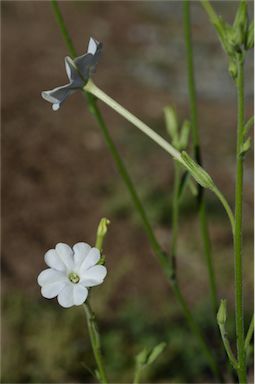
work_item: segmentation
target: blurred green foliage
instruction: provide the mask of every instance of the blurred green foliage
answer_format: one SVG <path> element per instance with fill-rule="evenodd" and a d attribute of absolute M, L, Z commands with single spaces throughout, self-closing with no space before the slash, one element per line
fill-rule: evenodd
<path fill-rule="evenodd" d="M 55 303 L 34 299 L 17 292 L 13 292 L 5 296 L 2 303 L 3 325 L 2 382 L 9 383 L 32 383 L 87 382 L 96 381 L 93 377 L 95 365 L 89 342 L 84 315 L 81 307 L 64 310 Z M 143 380 L 149 381 L 181 383 L 186 382 L 211 382 L 210 373 L 207 368 L 206 362 L 201 355 L 196 341 L 181 316 L 178 312 L 172 312 L 169 317 L 164 314 L 156 314 L 148 308 L 142 298 L 136 298 L 131 302 L 123 304 L 116 312 L 116 316 L 112 319 L 100 315 L 98 319 L 102 337 L 103 347 L 107 369 L 112 382 L 132 382 L 136 355 L 144 348 L 151 348 L 163 341 L 167 342 L 167 347 L 154 364 L 144 371 Z M 213 347 L 217 348 L 219 340 L 210 311 L 204 304 L 194 309 L 195 316 L 200 323 Z M 228 330 L 231 339 L 234 331 L 234 323 L 229 319 L 228 324 Z M 225 356 L 222 350 L 220 360 L 224 364 Z"/>

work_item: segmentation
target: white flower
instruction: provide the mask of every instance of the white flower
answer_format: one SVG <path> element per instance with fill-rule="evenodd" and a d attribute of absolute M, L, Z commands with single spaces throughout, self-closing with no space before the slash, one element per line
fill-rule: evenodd
<path fill-rule="evenodd" d="M 54 111 L 58 110 L 60 106 L 65 100 L 69 96 L 77 90 L 82 89 L 89 79 L 92 73 L 95 72 L 96 66 L 101 54 L 102 48 L 102 43 L 99 42 L 91 37 L 88 45 L 87 52 L 81 56 L 78 57 L 73 60 L 67 56 L 65 59 L 65 65 L 66 71 L 69 81 L 69 83 L 63 86 L 61 86 L 49 91 L 42 91 L 41 96 L 48 102 L 52 103 L 52 107 Z"/>
<path fill-rule="evenodd" d="M 45 261 L 49 268 L 41 272 L 38 277 L 38 283 L 41 287 L 42 296 L 49 299 L 56 297 L 60 305 L 66 308 L 76 305 L 80 305 L 84 303 L 88 295 L 88 288 L 102 283 L 107 273 L 106 267 L 97 264 L 100 259 L 100 251 L 96 248 L 91 248 L 88 244 L 81 242 L 74 245 L 73 249 L 65 243 L 58 243 L 54 249 L 50 249 L 44 256 Z"/>

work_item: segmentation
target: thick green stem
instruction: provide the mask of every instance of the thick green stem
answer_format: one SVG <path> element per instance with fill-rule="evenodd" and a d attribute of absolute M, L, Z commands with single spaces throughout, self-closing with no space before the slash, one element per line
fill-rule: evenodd
<path fill-rule="evenodd" d="M 202 165 L 198 124 L 197 100 L 193 60 L 192 35 L 190 17 L 190 0 L 183 0 L 183 9 L 184 29 L 186 50 L 187 66 L 188 79 L 189 97 L 191 120 L 192 143 L 193 147 L 194 157 L 196 161 L 199 165 Z M 218 306 L 216 280 L 212 257 L 211 241 L 210 240 L 206 209 L 206 205 L 204 197 L 203 188 L 199 185 L 198 187 L 197 204 L 199 215 L 201 239 L 202 238 L 204 254 L 208 272 L 212 307 L 216 314 Z"/>
<path fill-rule="evenodd" d="M 88 301 L 88 299 L 83 305 L 84 310 L 86 315 L 90 339 L 95 359 L 97 364 L 99 377 L 100 377 L 100 382 L 104 384 L 105 384 L 109 383 L 105 369 L 103 361 L 101 349 L 100 336 L 97 328 L 96 319 Z"/>
<path fill-rule="evenodd" d="M 240 383 L 247 383 L 246 368 L 246 358 L 244 344 L 244 320 L 243 297 L 243 285 L 242 250 L 242 234 L 243 228 L 242 224 L 243 208 L 243 157 L 240 153 L 243 142 L 244 128 L 244 81 L 243 60 L 241 57 L 238 62 L 238 72 L 236 84 L 237 88 L 237 102 L 238 106 L 237 125 L 236 168 L 235 208 L 235 221 L 234 242 L 235 264 L 235 300 L 236 322 L 237 349 L 238 355 L 238 366 L 239 364 L 238 374 Z"/>

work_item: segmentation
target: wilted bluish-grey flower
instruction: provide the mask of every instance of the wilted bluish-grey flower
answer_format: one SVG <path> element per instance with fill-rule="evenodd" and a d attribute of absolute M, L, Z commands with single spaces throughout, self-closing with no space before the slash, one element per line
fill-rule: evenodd
<path fill-rule="evenodd" d="M 95 68 L 101 53 L 102 47 L 102 43 L 100 43 L 94 39 L 90 38 L 87 51 L 84 55 L 78 57 L 73 60 L 69 57 L 65 57 L 65 66 L 67 75 L 69 79 L 69 83 L 63 86 L 61 86 L 49 91 L 43 91 L 41 94 L 44 99 L 49 102 L 52 103 L 52 107 L 54 111 L 58 110 L 61 104 L 66 98 L 77 90 L 83 88 L 88 81 L 91 73 L 95 72 Z"/>

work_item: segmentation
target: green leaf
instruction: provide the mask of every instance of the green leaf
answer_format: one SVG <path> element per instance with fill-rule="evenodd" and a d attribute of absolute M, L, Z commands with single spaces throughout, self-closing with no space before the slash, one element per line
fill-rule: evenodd
<path fill-rule="evenodd" d="M 136 357 L 135 359 L 137 364 L 140 366 L 142 366 L 146 365 L 148 357 L 148 356 L 150 352 L 148 349 L 149 348 L 144 348 Z"/>
<path fill-rule="evenodd" d="M 251 146 L 251 137 L 250 137 L 242 144 L 241 148 L 240 155 L 243 156 L 247 153 Z"/>
<path fill-rule="evenodd" d="M 250 129 L 253 127 L 254 123 L 254 116 L 251 116 L 247 122 L 246 123 L 244 127 L 244 136 L 246 136 Z"/>
<path fill-rule="evenodd" d="M 149 355 L 147 361 L 147 365 L 149 365 L 153 363 L 164 350 L 166 348 L 166 344 L 165 342 L 161 342 L 161 343 L 154 347 L 150 354 Z"/>
<path fill-rule="evenodd" d="M 253 19 L 249 26 L 248 30 L 246 34 L 245 44 L 245 48 L 246 50 L 250 49 L 254 47 L 254 21 Z"/>
<path fill-rule="evenodd" d="M 161 342 L 160 344 L 151 349 L 145 348 L 135 357 L 137 366 L 141 367 L 145 367 L 153 363 L 163 351 L 165 349 L 166 345 L 166 343 L 165 342 Z"/>

